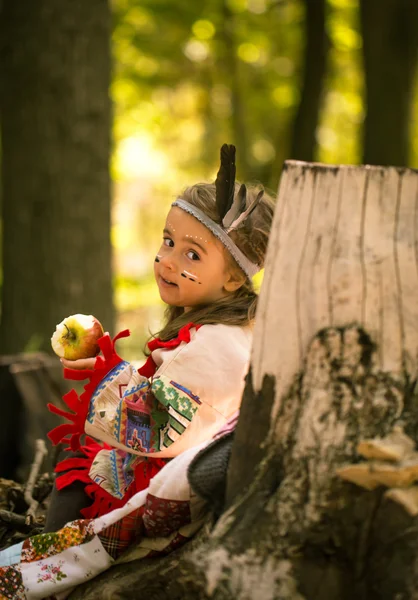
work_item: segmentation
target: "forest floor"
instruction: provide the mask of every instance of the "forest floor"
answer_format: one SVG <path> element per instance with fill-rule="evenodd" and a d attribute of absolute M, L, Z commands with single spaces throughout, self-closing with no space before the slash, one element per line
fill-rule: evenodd
<path fill-rule="evenodd" d="M 12 480 L 0 478 L 0 550 L 20 542 L 29 537 L 42 532 L 44 526 L 49 497 L 53 484 L 53 474 L 44 473 L 37 478 L 32 490 L 28 490 L 28 485 L 19 483 Z"/>

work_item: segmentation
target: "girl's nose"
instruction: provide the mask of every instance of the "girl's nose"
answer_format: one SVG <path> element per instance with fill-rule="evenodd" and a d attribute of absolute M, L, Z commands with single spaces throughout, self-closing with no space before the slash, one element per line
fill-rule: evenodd
<path fill-rule="evenodd" d="M 168 255 L 159 256 L 159 260 L 162 265 L 166 268 L 173 271 L 175 268 L 175 262 L 174 257 L 170 254 Z"/>

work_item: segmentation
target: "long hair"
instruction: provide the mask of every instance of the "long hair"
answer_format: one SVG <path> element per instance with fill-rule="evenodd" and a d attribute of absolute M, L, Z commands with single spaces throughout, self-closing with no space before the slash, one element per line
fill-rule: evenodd
<path fill-rule="evenodd" d="M 245 282 L 233 294 L 206 305 L 195 306 L 185 314 L 183 307 L 167 306 L 165 313 L 165 323 L 158 335 L 162 340 L 166 341 L 176 336 L 181 328 L 188 323 L 192 322 L 196 324 L 222 324 L 243 326 L 251 324 L 254 320 L 258 298 L 251 281 L 245 275 Z M 257 207 L 240 228 L 230 233 L 230 236 L 243 253 L 253 262 L 263 268 L 273 214 L 273 197 L 265 192 Z M 201 210 L 214 221 L 220 224 L 220 220 L 216 210 L 215 197 L 216 192 L 214 184 L 206 184 L 200 183 L 187 188 L 181 193 L 181 198 Z M 224 249 L 227 265 L 232 271 L 239 272 L 244 278 L 244 274 L 228 251 Z M 256 196 L 260 188 L 256 186 L 247 186 L 247 207 Z M 235 194 L 239 191 L 240 183 L 235 184 Z"/>

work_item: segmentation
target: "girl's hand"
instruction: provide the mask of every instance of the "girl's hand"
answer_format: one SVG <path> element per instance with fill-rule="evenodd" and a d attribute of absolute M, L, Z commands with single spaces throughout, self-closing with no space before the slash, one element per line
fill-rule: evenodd
<path fill-rule="evenodd" d="M 70 360 L 62 358 L 60 360 L 64 367 L 72 369 L 78 369 L 82 370 L 85 369 L 92 370 L 94 366 L 96 361 L 96 357 L 89 358 L 74 360 Z"/>

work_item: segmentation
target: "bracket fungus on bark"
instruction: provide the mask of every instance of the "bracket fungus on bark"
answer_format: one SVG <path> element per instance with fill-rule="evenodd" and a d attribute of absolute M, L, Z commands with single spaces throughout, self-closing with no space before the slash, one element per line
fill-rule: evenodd
<path fill-rule="evenodd" d="M 358 445 L 357 450 L 360 455 L 367 459 L 372 459 L 392 461 L 396 462 L 400 461 L 409 455 L 413 454 L 415 447 L 415 442 L 408 436 L 404 432 L 400 426 L 395 426 L 392 432 L 384 438 L 377 438 L 361 441 Z"/>
<path fill-rule="evenodd" d="M 413 485 L 418 479 L 418 454 L 415 450 L 415 442 L 403 432 L 402 427 L 396 427 L 387 437 L 362 440 L 357 447 L 358 453 L 365 458 L 367 462 L 345 465 L 336 471 L 337 476 L 344 480 L 368 490 L 372 490 L 380 486 L 389 488 L 385 493 L 385 497 L 400 504 L 412 517 L 418 515 L 418 485 Z"/>

